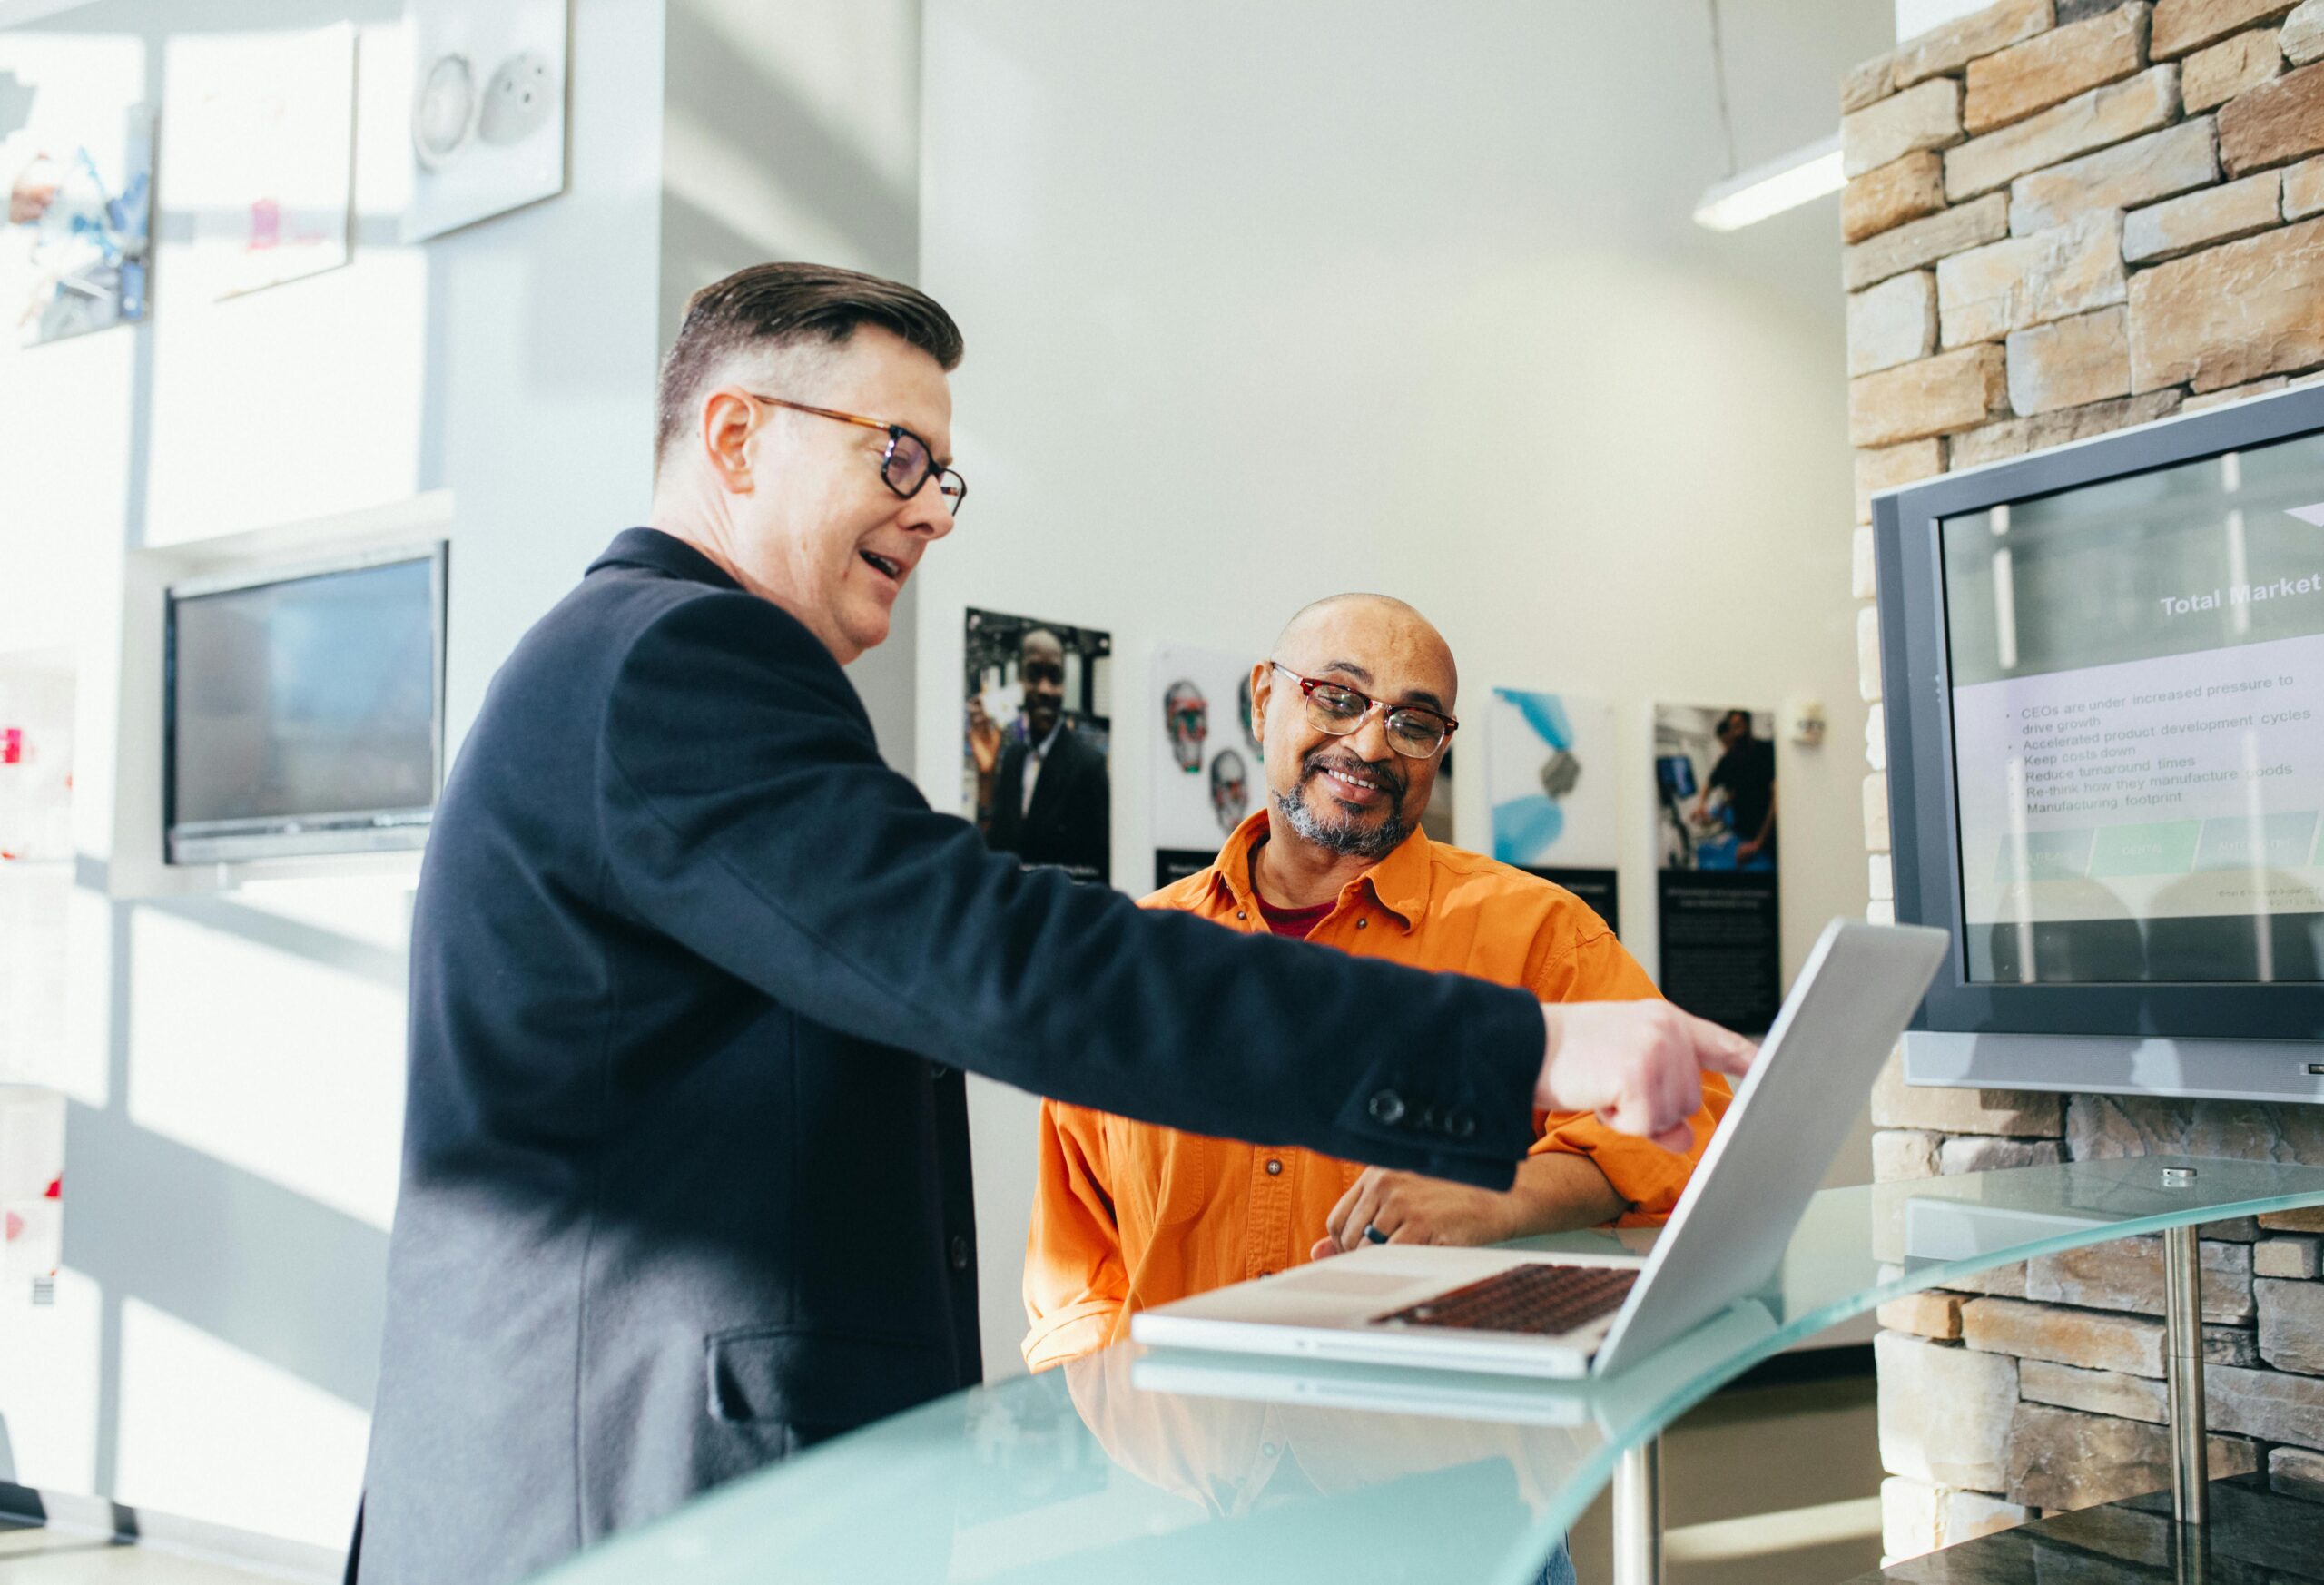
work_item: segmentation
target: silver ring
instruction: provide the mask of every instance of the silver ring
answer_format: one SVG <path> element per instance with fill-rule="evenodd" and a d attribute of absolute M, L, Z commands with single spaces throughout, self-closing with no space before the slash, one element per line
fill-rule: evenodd
<path fill-rule="evenodd" d="M 1373 1244 L 1384 1245 L 1389 1242 L 1389 1236 L 1380 1231 L 1374 1224 L 1367 1223 L 1363 1230 L 1363 1235 L 1365 1239 Z"/>

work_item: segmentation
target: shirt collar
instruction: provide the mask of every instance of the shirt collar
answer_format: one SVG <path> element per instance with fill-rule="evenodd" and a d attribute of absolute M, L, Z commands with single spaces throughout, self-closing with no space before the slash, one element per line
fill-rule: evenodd
<path fill-rule="evenodd" d="M 1045 760 L 1067 724 L 1065 716 L 1061 714 L 1045 738 L 1038 743 L 1033 743 L 1028 735 L 1029 753 L 1036 759 Z"/>
<path fill-rule="evenodd" d="M 1397 918 L 1408 932 L 1425 916 L 1430 900 L 1433 870 L 1431 840 L 1416 826 L 1402 843 L 1348 885 L 1366 889 L 1375 902 Z M 1256 908 L 1257 900 L 1250 889 L 1251 854 L 1270 834 L 1268 809 L 1264 806 L 1245 819 L 1228 838 L 1211 871 L 1214 891 L 1223 890 L 1229 901 L 1244 908 Z"/>
<path fill-rule="evenodd" d="M 616 565 L 642 566 L 688 580 L 738 591 L 742 586 L 707 556 L 684 540 L 651 527 L 635 527 L 623 530 L 586 570 L 590 573 Z"/>

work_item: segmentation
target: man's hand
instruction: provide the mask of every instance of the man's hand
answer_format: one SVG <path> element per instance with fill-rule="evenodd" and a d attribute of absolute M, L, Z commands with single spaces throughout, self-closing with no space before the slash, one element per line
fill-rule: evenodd
<path fill-rule="evenodd" d="M 1335 1205 L 1326 1220 L 1326 1236 L 1317 1241 L 1310 1252 L 1313 1259 L 1360 1247 L 1366 1240 L 1366 1227 L 1374 1227 L 1391 1243 L 1474 1245 L 1498 1242 L 1515 1236 L 1513 1196 L 1377 1167 L 1366 1168 Z"/>
<path fill-rule="evenodd" d="M 972 696 L 968 703 L 968 742 L 978 773 L 980 777 L 992 775 L 1003 743 L 1001 730 L 986 714 L 981 696 Z"/>
<path fill-rule="evenodd" d="M 1702 1105 L 1700 1076 L 1705 1069 L 1739 1077 L 1758 1054 L 1754 1042 L 1659 999 L 1624 1002 L 1542 1004 L 1546 1033 L 1545 1058 L 1534 1094 L 1537 1107 L 1545 1111 L 1593 1111 L 1610 1128 L 1646 1137 L 1664 1149 L 1685 1150 L 1692 1141 L 1687 1121 Z"/>

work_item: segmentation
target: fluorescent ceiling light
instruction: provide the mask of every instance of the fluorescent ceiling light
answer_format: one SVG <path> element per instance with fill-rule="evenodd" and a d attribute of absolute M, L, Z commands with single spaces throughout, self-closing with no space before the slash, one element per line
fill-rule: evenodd
<path fill-rule="evenodd" d="M 1697 223 L 1714 231 L 1729 232 L 1838 190 L 1846 183 L 1837 133 L 1709 188 L 1692 213 Z"/>

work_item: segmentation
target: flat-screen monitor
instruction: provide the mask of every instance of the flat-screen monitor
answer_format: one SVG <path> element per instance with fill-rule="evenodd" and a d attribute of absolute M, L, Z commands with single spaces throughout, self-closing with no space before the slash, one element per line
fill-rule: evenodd
<path fill-rule="evenodd" d="M 168 861 L 189 864 L 418 848 L 423 844 L 440 780 L 445 546 L 246 576 L 179 584 L 168 592 L 165 655 L 164 815 Z"/>
<path fill-rule="evenodd" d="M 1955 947 L 1906 1046 L 1915 1081 L 2324 1099 L 2324 389 L 2306 389 L 2195 415 L 1956 475 L 1877 497 L 1875 507 L 1897 916 L 1950 930 Z"/>

